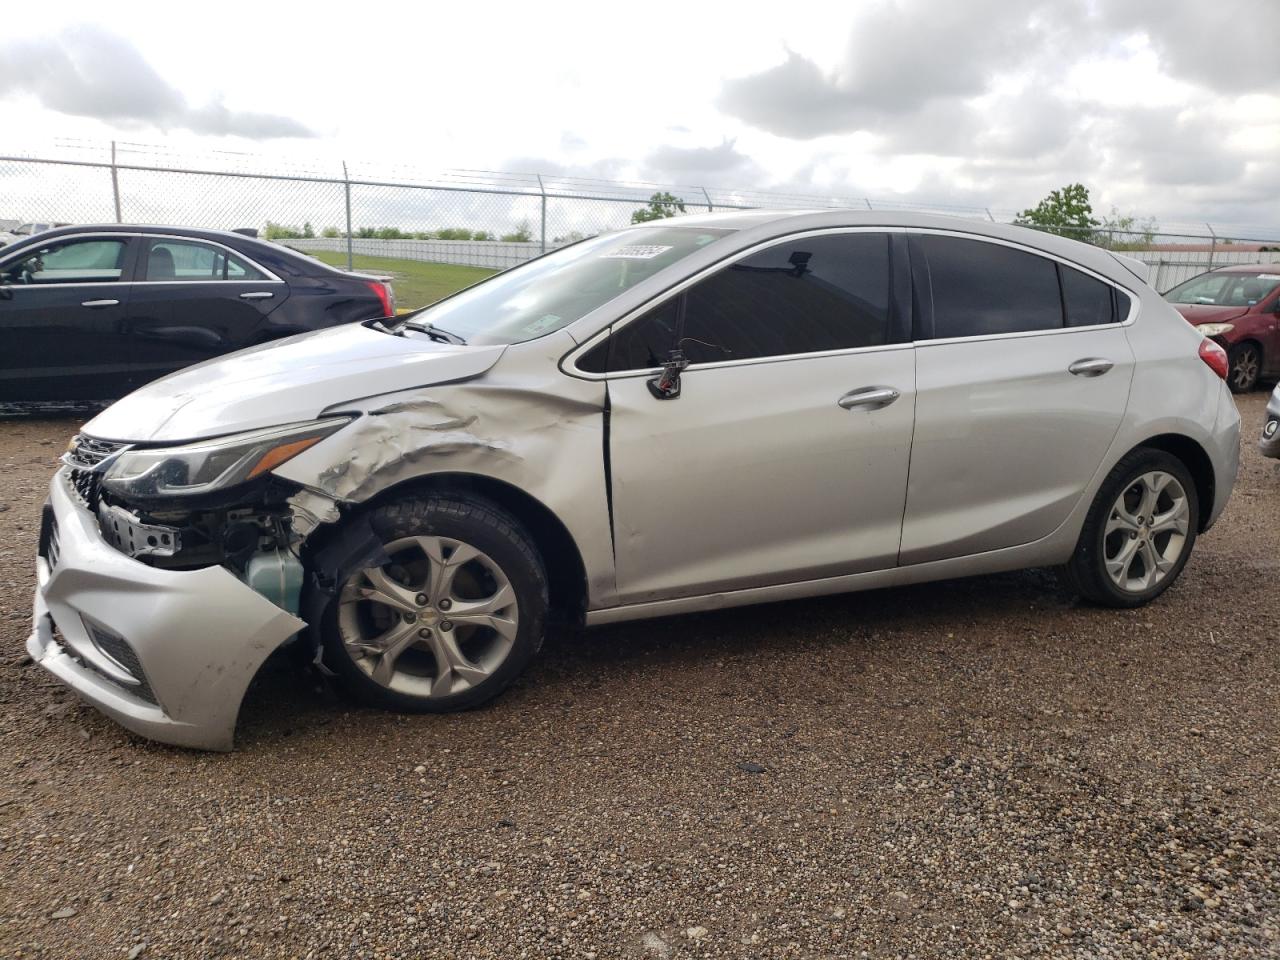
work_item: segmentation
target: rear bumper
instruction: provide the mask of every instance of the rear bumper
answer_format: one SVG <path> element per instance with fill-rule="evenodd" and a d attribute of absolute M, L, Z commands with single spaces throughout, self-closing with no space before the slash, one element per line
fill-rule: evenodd
<path fill-rule="evenodd" d="M 104 542 L 94 517 L 73 493 L 62 470 L 52 480 L 37 563 L 38 582 L 33 603 L 33 626 L 26 645 L 31 658 L 97 708 L 127 728 L 149 738 L 181 746 L 215 750 L 230 750 L 243 694 L 265 658 L 306 624 L 274 605 L 219 566 L 193 571 L 160 570 L 129 558 Z"/>

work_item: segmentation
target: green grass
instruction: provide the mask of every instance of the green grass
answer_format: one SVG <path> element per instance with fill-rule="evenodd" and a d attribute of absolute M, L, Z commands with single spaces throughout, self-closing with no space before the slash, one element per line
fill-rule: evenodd
<path fill-rule="evenodd" d="M 498 272 L 485 268 L 370 256 L 354 255 L 353 264 L 356 271 L 391 276 L 398 309 L 414 309 L 425 306 Z M 306 251 L 327 264 L 346 268 L 346 252 Z"/>

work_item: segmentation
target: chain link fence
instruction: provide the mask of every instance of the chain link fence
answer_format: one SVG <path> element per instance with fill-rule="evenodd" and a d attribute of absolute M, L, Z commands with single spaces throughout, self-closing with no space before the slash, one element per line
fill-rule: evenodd
<path fill-rule="evenodd" d="M 587 236 L 628 225 L 641 210 L 672 214 L 763 208 L 840 208 L 928 212 L 1005 222 L 1015 219 L 1014 211 L 858 197 L 784 194 L 689 185 L 610 181 L 546 175 L 469 170 L 429 172 L 409 167 L 223 152 L 194 153 L 161 145 L 64 141 L 0 155 L 0 222 L 93 223 L 158 223 L 226 229 L 255 228 L 260 235 L 350 266 L 363 257 L 443 263 L 500 270 Z M 1202 271 L 1229 263 L 1280 262 L 1280 228 L 1239 225 L 1121 225 L 1073 232 L 1076 237 L 1149 263 L 1154 287 L 1162 291 Z"/>

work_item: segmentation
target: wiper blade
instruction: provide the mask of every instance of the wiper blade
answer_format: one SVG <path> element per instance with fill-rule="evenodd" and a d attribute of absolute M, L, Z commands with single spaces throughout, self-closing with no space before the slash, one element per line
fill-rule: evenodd
<path fill-rule="evenodd" d="M 437 341 L 459 345 L 466 345 L 466 341 L 463 337 L 428 323 L 423 323 L 409 320 L 405 320 L 398 325 L 393 332 L 403 336 L 403 331 L 408 330 L 425 334 L 432 339 Z"/>

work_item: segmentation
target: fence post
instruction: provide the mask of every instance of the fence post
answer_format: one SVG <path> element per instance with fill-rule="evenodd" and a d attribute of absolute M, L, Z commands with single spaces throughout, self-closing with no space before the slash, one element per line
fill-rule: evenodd
<path fill-rule="evenodd" d="M 870 211 L 874 209 L 869 198 L 864 197 L 864 201 L 866 205 L 868 210 Z"/>
<path fill-rule="evenodd" d="M 1217 238 L 1216 233 L 1210 224 L 1206 223 L 1206 226 L 1212 236 L 1211 247 L 1209 254 L 1208 267 L 1211 271 L 1213 268 L 1214 257 L 1216 250 Z"/>
<path fill-rule="evenodd" d="M 995 219 L 991 212 L 989 208 L 984 208 L 990 222 L 995 222 Z"/>
<path fill-rule="evenodd" d="M 541 174 L 536 174 L 541 197 L 540 253 L 546 254 L 546 231 L 547 213 L 546 202 L 547 198 Z"/>
<path fill-rule="evenodd" d="M 347 261 L 348 270 L 353 271 L 353 251 L 351 201 L 351 186 L 346 163 L 343 159 L 342 164 L 345 195 L 345 202 Z"/>
<path fill-rule="evenodd" d="M 704 187 L 700 187 L 700 189 L 703 194 L 705 200 L 706 200 L 708 212 L 714 212 L 714 207 L 708 193 L 707 189 Z"/>
<path fill-rule="evenodd" d="M 118 180 L 118 169 L 116 165 L 116 141 L 111 140 L 111 168 L 110 166 L 115 218 L 115 223 L 122 223 L 121 205 Z"/>

